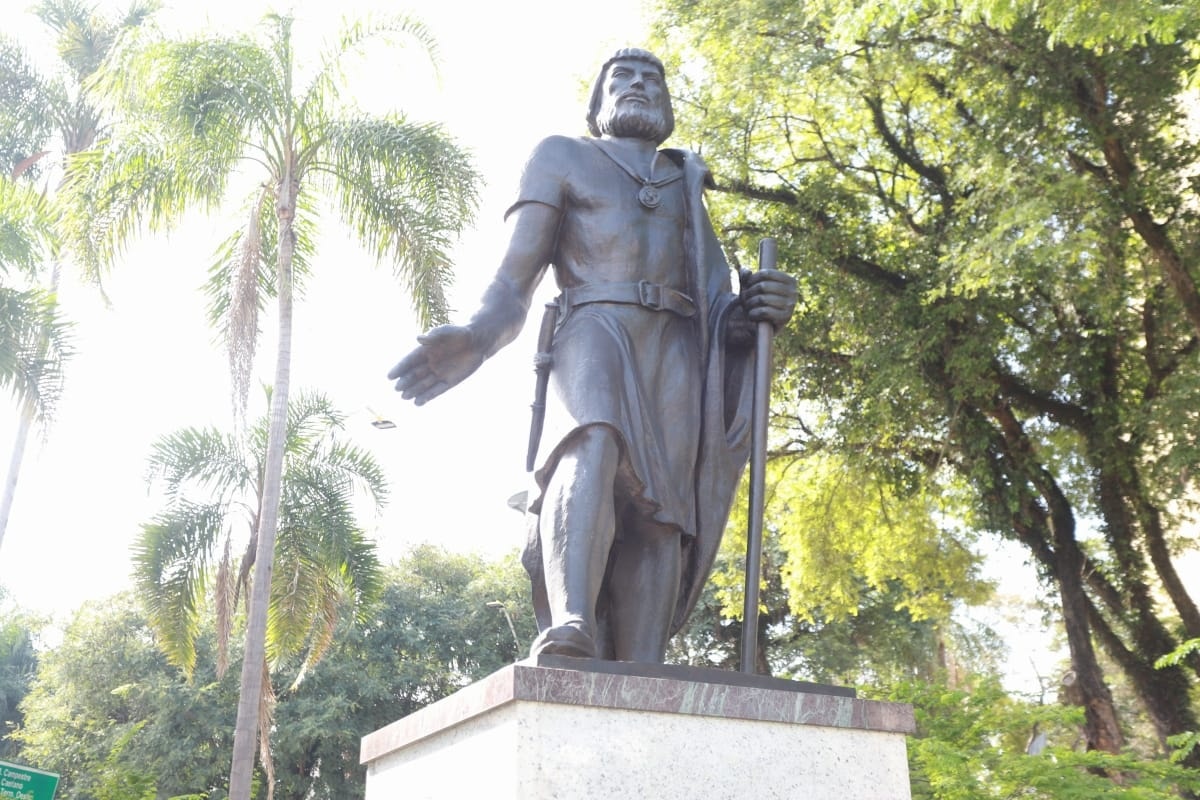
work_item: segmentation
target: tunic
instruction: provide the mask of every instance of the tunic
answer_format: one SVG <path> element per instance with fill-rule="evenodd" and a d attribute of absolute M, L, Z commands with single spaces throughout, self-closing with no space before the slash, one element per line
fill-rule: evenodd
<path fill-rule="evenodd" d="M 652 236 L 672 236 L 674 249 L 683 259 L 614 264 L 577 246 L 567 255 L 562 250 L 581 240 L 591 246 L 590 231 L 573 231 L 572 205 L 593 203 L 593 197 L 573 197 L 561 169 L 539 170 L 536 150 L 523 176 L 517 204 L 540 202 L 563 212 L 553 265 L 559 289 L 600 283 L 646 280 L 673 288 L 693 298 L 697 312 L 691 317 L 631 304 L 599 302 L 578 306 L 560 314 L 555 334 L 545 421 L 535 472 L 536 492 L 528 508 L 537 515 L 542 495 L 565 443 L 584 425 L 605 425 L 615 432 L 621 453 L 614 495 L 620 537 L 622 516 L 632 512 L 683 534 L 683 578 L 673 631 L 683 624 L 707 577 L 748 452 L 751 371 L 743 353 L 726 363 L 723 344 L 724 316 L 735 296 L 731 291 L 728 266 L 718 246 L 700 195 L 709 177 L 700 157 L 686 151 L 663 150 L 684 172 L 684 179 L 662 189 L 666 202 L 652 213 L 637 206 L 636 184 L 587 142 L 554 138 L 549 145 L 580 160 L 604 198 L 628 198 L 628 214 L 666 214 Z M 541 560 L 535 524 L 524 560 L 540 596 Z M 629 249 L 629 242 L 622 242 L 618 253 Z"/>
<path fill-rule="evenodd" d="M 564 443 L 576 429 L 593 424 L 604 424 L 616 432 L 621 453 L 615 497 L 620 505 L 631 504 L 638 513 L 692 536 L 696 530 L 693 488 L 699 436 L 702 382 L 692 321 L 672 313 L 624 304 L 596 303 L 573 308 L 561 321 L 555 335 L 543 442 L 549 444 L 535 476 L 540 489 L 544 489 Z"/>

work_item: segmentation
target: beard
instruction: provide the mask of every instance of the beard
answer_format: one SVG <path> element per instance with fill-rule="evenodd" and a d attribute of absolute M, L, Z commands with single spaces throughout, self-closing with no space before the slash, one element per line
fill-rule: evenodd
<path fill-rule="evenodd" d="M 652 141 L 656 144 L 661 144 L 671 133 L 665 116 L 661 109 L 638 105 L 619 107 L 619 104 L 612 104 L 602 109 L 596 121 L 601 134 L 622 138 L 633 138 Z"/>

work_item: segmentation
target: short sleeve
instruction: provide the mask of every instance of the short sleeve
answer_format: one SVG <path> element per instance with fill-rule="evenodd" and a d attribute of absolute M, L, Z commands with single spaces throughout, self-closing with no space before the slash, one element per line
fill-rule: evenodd
<path fill-rule="evenodd" d="M 526 163 L 521 176 L 516 200 L 505 212 L 505 219 L 521 205 L 534 202 L 549 206 L 560 211 L 565 208 L 567 176 L 575 148 L 576 141 L 567 137 L 553 136 L 543 140 L 533 151 Z"/>

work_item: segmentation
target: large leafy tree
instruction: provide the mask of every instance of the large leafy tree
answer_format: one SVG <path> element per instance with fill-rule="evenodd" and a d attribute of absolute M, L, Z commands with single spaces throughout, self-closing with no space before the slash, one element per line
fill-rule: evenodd
<path fill-rule="evenodd" d="M 64 629 L 60 643 L 40 654 L 30 692 L 20 706 L 25 719 L 15 738 L 21 743 L 24 762 L 62 775 L 58 797 L 97 800 L 104 797 L 142 798 L 156 787 L 163 789 L 162 797 L 217 794 L 225 779 L 223 766 L 231 747 L 230 733 L 236 688 L 231 680 L 220 681 L 215 675 L 213 626 L 207 626 L 198 644 L 203 653 L 190 682 L 167 659 L 156 643 L 153 629 L 133 595 L 127 593 L 80 607 Z"/>
<path fill-rule="evenodd" d="M 101 83 L 121 107 L 125 122 L 104 147 L 78 160 L 78 179 L 70 186 L 76 207 L 90 212 L 79 237 L 96 263 L 106 263 L 143 222 L 155 230 L 174 223 L 187 208 L 226 201 L 240 175 L 251 175 L 245 202 L 245 224 L 224 243 L 215 267 L 213 312 L 228 342 L 237 396 L 244 405 L 257 329 L 257 309 L 274 299 L 278 336 L 254 571 L 230 791 L 235 800 L 248 797 L 252 768 L 284 456 L 294 301 L 313 262 L 318 198 L 330 200 L 341 219 L 370 253 L 393 264 L 424 323 L 443 319 L 446 308 L 443 290 L 450 268 L 445 249 L 473 211 L 477 178 L 462 150 L 436 125 L 413 123 L 399 116 L 369 116 L 353 110 L 340 76 L 346 58 L 380 35 L 405 34 L 427 49 L 433 45 L 423 26 L 407 18 L 349 25 L 311 72 L 302 72 L 294 49 L 291 17 L 269 15 L 258 37 L 228 36 L 149 42 L 128 50 Z"/>
<path fill-rule="evenodd" d="M 913 541 L 913 532 L 928 532 L 925 516 L 906 528 L 901 524 L 905 508 L 895 508 L 877 487 L 861 483 L 839 496 L 828 483 L 775 473 L 767 479 L 776 489 L 768 494 L 768 519 L 773 520 L 763 546 L 757 640 L 758 672 L 792 679 L 864 687 L 881 687 L 915 679 L 932 680 L 943 674 L 952 682 L 962 675 L 994 674 L 1004 658 L 1004 647 L 995 632 L 959 613 L 964 603 L 990 598 L 989 585 L 973 573 L 971 554 L 959 551 L 949 558 L 925 549 L 931 542 L 962 550 L 943 535 Z M 672 641 L 669 661 L 737 670 L 743 622 L 746 532 L 745 519 L 731 519 L 711 577 L 689 622 Z M 911 546 L 915 552 L 888 557 L 886 553 Z M 814 491 L 830 497 L 807 498 Z M 848 499 L 853 507 L 835 507 Z"/>
<path fill-rule="evenodd" d="M 134 580 L 159 643 L 169 660 L 191 677 L 196 665 L 196 646 L 205 611 L 211 609 L 217 633 L 216 676 L 222 677 L 228 663 L 228 643 L 238 598 L 249 593 L 249 577 L 264 512 L 264 472 L 269 424 L 264 418 L 250 430 L 248 446 L 242 448 L 236 436 L 213 429 L 184 429 L 164 437 L 155 443 L 148 470 L 167 496 L 168 506 L 143 528 L 134 546 Z M 338 436 L 345 420 L 321 394 L 302 393 L 291 402 L 287 421 L 275 560 L 266 634 L 266 663 L 258 665 L 264 676 L 264 732 L 274 724 L 271 713 L 276 695 L 269 677 L 300 657 L 296 682 L 320 660 L 332 641 L 338 623 L 345 618 L 362 622 L 380 586 L 378 560 L 355 513 L 364 501 L 379 510 L 386 497 L 386 480 L 373 457 Z M 272 775 L 269 739 L 264 733 L 264 764 Z M 233 558 L 234 541 L 247 542 L 240 559 Z"/>
<path fill-rule="evenodd" d="M 361 737 L 454 692 L 520 658 L 536 630 L 526 576 L 515 555 L 490 563 L 474 555 L 450 553 L 434 545 L 417 547 L 384 572 L 384 590 L 367 624 L 343 628 L 327 656 L 298 689 L 281 697 L 277 740 L 278 798 L 344 800 L 363 797 L 366 769 L 359 765 Z"/>
<path fill-rule="evenodd" d="M 300 684 L 279 692 L 273 746 L 277 775 L 275 796 L 281 800 L 351 800 L 364 796 L 365 770 L 358 762 L 362 737 L 512 662 L 523 653 L 496 603 L 504 604 L 522 641 L 535 634 L 525 575 L 515 556 L 493 562 L 428 546 L 415 549 L 381 572 L 382 591 L 372 604 L 366 625 L 343 616 L 325 656 Z M 215 676 L 216 629 L 213 617 L 203 617 L 196 641 L 198 655 L 191 681 L 166 660 L 150 620 L 132 595 L 127 594 L 83 607 L 66 628 L 60 644 L 42 655 L 28 700 L 21 705 L 26 717 L 20 737 L 27 763 L 63 774 L 59 796 L 65 800 L 131 799 L 144 797 L 221 797 L 232 742 L 230 735 L 236 686 L 231 674 L 224 679 Z M 285 668 L 299 669 L 305 656 L 301 653 L 285 660 Z M 265 797 L 267 787 L 260 785 L 255 797 Z"/>
<path fill-rule="evenodd" d="M 1194 390 L 1200 369 L 1190 276 L 1196 274 L 1200 221 L 1189 187 L 1198 165 L 1197 140 L 1181 99 L 1195 62 L 1198 6 L 1126 3 L 1111 13 L 1081 14 L 1075 4 L 782 2 L 753 0 L 733 5 L 694 1 L 664 4 L 662 35 L 676 65 L 680 134 L 704 151 L 721 191 L 713 203 L 732 247 L 767 233 L 780 237 L 783 261 L 799 274 L 804 304 L 779 346 L 782 457 L 832 459 L 898 499 L 966 494 L 968 512 L 952 523 L 994 532 L 1019 543 L 1059 601 L 1090 747 L 1119 751 L 1123 735 L 1095 648 L 1101 645 L 1129 679 L 1162 738 L 1196 728 L 1188 691 L 1194 661 L 1157 672 L 1152 665 L 1178 643 L 1174 623 L 1194 637 L 1200 617 L 1175 568 L 1173 553 L 1184 543 L 1177 514 L 1188 500 L 1197 459 Z M 1170 606 L 1164 615 L 1154 597 L 1160 589 Z M 883 535 L 888 526 L 873 524 L 863 534 Z"/>
<path fill-rule="evenodd" d="M 0 589 L 0 694 L 0 758 L 10 761 L 16 759 L 19 747 L 12 735 L 21 725 L 24 718 L 19 705 L 28 693 L 38 662 L 34 644 L 34 637 L 43 624 L 29 614 L 14 607 L 4 591 Z"/>
<path fill-rule="evenodd" d="M 36 421 L 46 419 L 53 399 L 61 388 L 62 368 L 70 353 L 64 346 L 63 325 L 54 311 L 61 270 L 56 221 L 47 211 L 48 200 L 33 193 L 32 186 L 58 173 L 63 158 L 93 146 L 105 119 L 83 86 L 117 42 L 122 33 L 139 27 L 155 10 L 157 3 L 138 0 L 120 15 L 104 15 L 92 4 L 71 0 L 43 0 L 32 9 L 53 36 L 59 61 L 49 74 L 36 65 L 18 41 L 0 35 L 0 173 L 21 185 L 1 188 L 0 209 L 7 238 L 18 191 L 34 197 L 21 203 L 40 217 L 40 228 L 49 238 L 26 264 L 19 295 L 5 294 L 4 313 L 16 341 L 12 349 L 0 351 L 22 359 L 21 384 L 14 387 L 21 410 L 0 505 L 0 543 L 6 531 L 29 434 Z M 5 241 L 0 263 L 7 287 L 18 286 L 8 269 L 11 241 Z"/>
<path fill-rule="evenodd" d="M 828 680 L 834 675 L 854 683 L 854 676 L 930 674 L 952 639 L 967 641 L 953 615 L 961 606 L 983 604 L 990 596 L 991 586 L 979 575 L 979 556 L 970 549 L 975 539 L 969 529 L 946 523 L 963 513 L 961 491 L 947 491 L 936 497 L 920 491 L 903 490 L 836 454 L 798 451 L 782 446 L 768 463 L 765 511 L 769 522 L 763 567 L 766 602 L 759 623 L 759 671 Z M 740 619 L 744 604 L 747 521 L 735 514 L 730 520 L 712 576 L 713 598 L 725 616 Z M 838 638 L 848 635 L 861 641 L 872 631 L 879 635 L 877 660 L 863 652 L 855 669 L 833 669 L 817 651 L 824 650 L 837 661 Z M 898 654 L 912 655 L 907 671 L 885 653 Z M 734 507 L 748 506 L 744 489 Z M 814 653 L 798 652 L 808 640 Z"/>
<path fill-rule="evenodd" d="M 1112 754 L 1101 751 L 1081 752 L 1069 744 L 1077 738 L 1082 715 L 1080 708 L 1022 700 L 1003 691 L 997 680 L 976 676 L 969 686 L 950 686 L 938 680 L 901 682 L 883 694 L 886 699 L 913 704 L 917 725 L 916 735 L 909 740 L 909 770 L 913 800 L 982 800 L 1017 797 L 1045 800 L 1076 798 L 1123 800 L 1134 797 L 1161 800 L 1193 795 L 1200 787 L 1200 773 L 1167 759 L 1139 756 L 1132 753 Z M 1106 776 L 1121 775 L 1118 782 Z"/>

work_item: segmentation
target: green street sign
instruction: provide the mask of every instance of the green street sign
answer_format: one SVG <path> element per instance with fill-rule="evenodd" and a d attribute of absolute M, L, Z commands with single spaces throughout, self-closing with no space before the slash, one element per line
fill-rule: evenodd
<path fill-rule="evenodd" d="M 57 787 L 59 775 L 7 762 L 0 761 L 0 799 L 9 800 L 53 800 Z"/>

